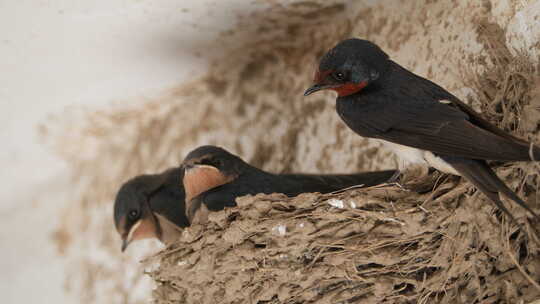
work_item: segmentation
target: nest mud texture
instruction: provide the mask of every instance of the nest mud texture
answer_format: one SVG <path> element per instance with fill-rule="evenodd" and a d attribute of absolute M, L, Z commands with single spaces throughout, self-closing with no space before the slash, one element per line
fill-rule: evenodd
<path fill-rule="evenodd" d="M 393 184 L 354 190 L 332 195 L 305 194 L 291 199 L 278 195 L 261 195 L 239 198 L 238 207 L 211 214 L 209 225 L 191 227 L 185 231 L 181 240 L 152 258 L 150 262 L 159 261 L 160 266 L 149 275 L 158 283 L 153 297 L 159 303 L 528 303 L 540 297 L 540 255 L 538 243 L 530 241 L 529 225 L 524 225 L 522 229 L 493 214 L 493 208 L 475 195 L 471 196 L 467 185 L 450 178 L 439 184 L 440 179 L 430 177 L 414 183 L 415 190 L 420 185 L 431 187 L 438 183 L 436 189 L 422 194 L 410 190 L 408 185 Z"/>

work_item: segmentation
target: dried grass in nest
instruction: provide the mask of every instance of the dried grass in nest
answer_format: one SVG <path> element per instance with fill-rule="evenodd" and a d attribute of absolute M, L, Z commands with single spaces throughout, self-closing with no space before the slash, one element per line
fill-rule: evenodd
<path fill-rule="evenodd" d="M 479 106 L 483 116 L 504 130 L 518 137 L 540 146 L 540 67 L 539 63 L 532 61 L 524 50 L 513 50 L 505 43 L 506 37 L 505 31 L 499 25 L 482 19 L 478 23 L 477 33 L 479 42 L 484 46 L 485 56 L 477 58 L 483 63 L 484 70 L 478 73 L 468 68 L 463 69 L 462 73 L 466 82 L 471 84 L 475 96 L 469 102 Z M 538 194 L 538 187 L 540 180 L 540 167 L 537 162 L 505 163 L 496 171 L 520 196 L 525 197 L 529 205 L 537 206 L 540 201 Z"/>
<path fill-rule="evenodd" d="M 420 194 L 396 184 L 353 190 L 331 195 L 306 194 L 290 199 L 277 194 L 238 198 L 238 207 L 211 215 L 209 225 L 192 227 L 186 230 L 181 240 L 149 260 L 151 262 L 159 261 L 159 267 L 149 275 L 159 284 L 153 295 L 157 303 L 458 303 L 518 303 L 523 300 L 528 302 L 540 296 L 540 292 L 532 282 L 540 279 L 540 253 L 537 246 L 528 242 L 526 234 L 514 225 L 500 220 L 491 213 L 489 205 L 476 204 L 475 196 L 470 196 L 465 185 L 447 179 L 432 192 Z M 433 186 L 434 179 L 423 180 L 424 186 Z M 331 207 L 337 203 L 345 208 Z"/>

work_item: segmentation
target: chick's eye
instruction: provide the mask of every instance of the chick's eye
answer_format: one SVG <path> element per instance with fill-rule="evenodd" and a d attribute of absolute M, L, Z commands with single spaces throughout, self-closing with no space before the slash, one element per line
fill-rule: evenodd
<path fill-rule="evenodd" d="M 200 162 L 200 164 L 204 165 L 208 165 L 213 166 L 214 164 L 215 163 L 211 160 L 213 159 L 207 158 L 203 159 Z"/>
<path fill-rule="evenodd" d="M 128 215 L 130 218 L 131 219 L 136 219 L 138 215 L 138 211 L 136 210 L 131 210 Z"/>
<path fill-rule="evenodd" d="M 339 81 L 343 81 L 345 78 L 345 74 L 342 72 L 335 72 L 332 74 L 333 78 L 334 78 Z"/>
<path fill-rule="evenodd" d="M 222 165 L 222 161 L 219 159 L 212 158 L 208 158 L 201 161 L 201 163 L 205 165 L 209 165 L 216 168 L 221 166 Z"/>

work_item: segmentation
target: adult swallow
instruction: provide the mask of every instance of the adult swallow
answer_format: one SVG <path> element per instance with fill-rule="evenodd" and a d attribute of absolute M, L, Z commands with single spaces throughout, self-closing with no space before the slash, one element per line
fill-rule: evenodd
<path fill-rule="evenodd" d="M 527 161 L 540 159 L 540 149 L 503 131 L 487 121 L 456 97 L 438 85 L 409 71 L 390 59 L 388 55 L 376 45 L 370 41 L 358 39 L 349 39 L 341 42 L 322 57 L 315 78 L 315 84 L 304 92 L 306 96 L 318 91 L 330 89 L 337 92 L 336 107 L 338 114 L 353 131 L 362 136 L 381 140 L 400 157 L 408 162 L 429 165 L 444 172 L 463 176 L 471 182 L 512 219 L 513 217 L 500 200 L 500 194 L 509 198 L 527 210 L 538 219 L 537 215 L 509 188 L 502 182 L 488 165 L 486 160 L 510 161 Z"/>
<path fill-rule="evenodd" d="M 156 175 L 141 175 L 131 179 L 122 185 L 117 194 L 114 205 L 114 218 L 115 226 L 122 239 L 122 248 L 123 252 L 132 241 L 149 238 L 156 238 L 167 245 L 178 238 L 183 228 L 190 225 L 185 215 L 185 194 L 182 182 L 184 173 L 183 168 L 173 168 Z"/>
<path fill-rule="evenodd" d="M 391 170 L 355 174 L 341 175 L 287 174 L 273 174 L 254 167 L 245 162 L 240 158 L 219 147 L 213 146 L 201 146 L 188 154 L 183 163 L 185 171 L 183 182 L 186 193 L 187 216 L 191 223 L 204 221 L 205 212 L 197 212 L 202 209 L 217 211 L 229 207 L 236 206 L 235 198 L 243 195 L 263 193 L 267 194 L 276 193 L 282 193 L 290 197 L 305 193 L 313 192 L 328 193 L 357 185 L 372 186 L 386 182 L 396 175 L 397 171 Z"/>

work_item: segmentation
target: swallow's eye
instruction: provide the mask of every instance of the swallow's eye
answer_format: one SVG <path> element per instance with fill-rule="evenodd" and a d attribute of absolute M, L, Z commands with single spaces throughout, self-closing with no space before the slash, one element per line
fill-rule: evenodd
<path fill-rule="evenodd" d="M 214 162 L 211 160 L 213 159 L 207 158 L 203 159 L 200 162 L 200 164 L 205 165 L 214 166 Z"/>
<path fill-rule="evenodd" d="M 206 158 L 201 161 L 201 164 L 206 165 L 207 165 L 218 168 L 222 166 L 223 163 L 222 162 L 220 159 L 212 158 Z"/>
<path fill-rule="evenodd" d="M 129 218 L 132 220 L 138 219 L 137 218 L 139 214 L 138 210 L 132 209 L 134 210 L 131 210 L 128 214 Z"/>
<path fill-rule="evenodd" d="M 334 72 L 332 75 L 333 78 L 338 81 L 343 81 L 345 78 L 345 74 L 342 72 L 341 72 L 337 71 L 339 72 Z"/>

